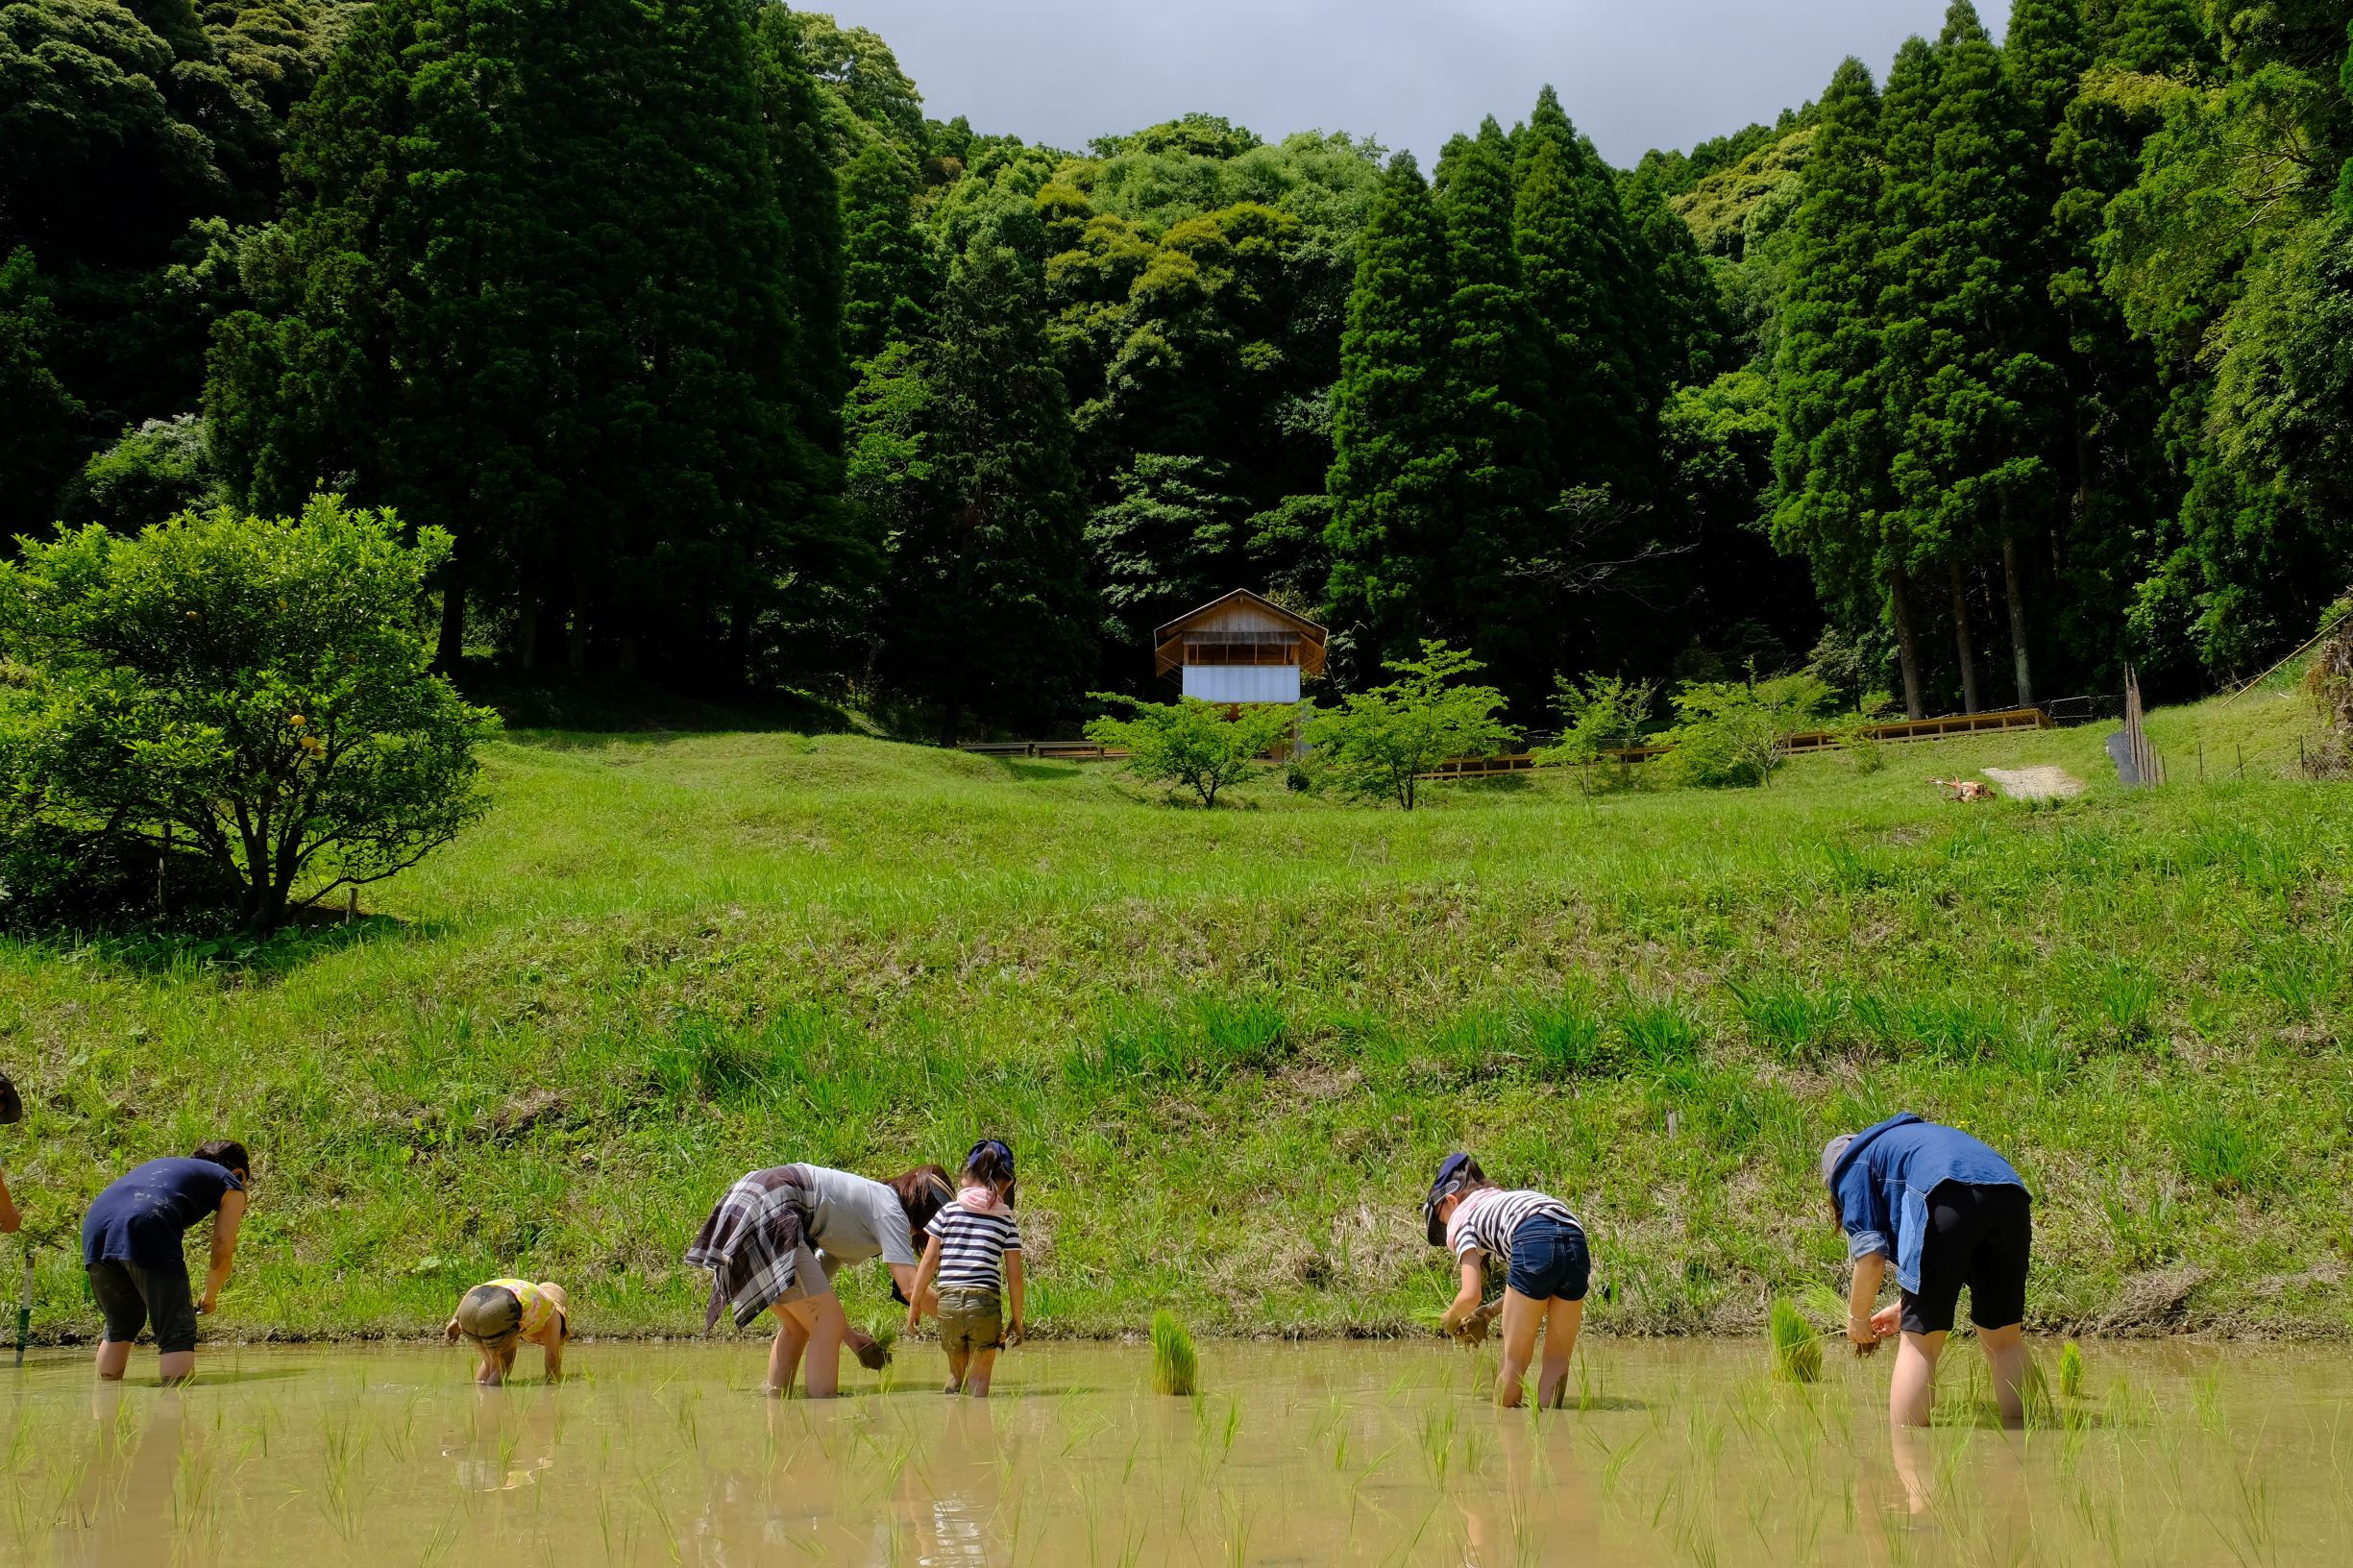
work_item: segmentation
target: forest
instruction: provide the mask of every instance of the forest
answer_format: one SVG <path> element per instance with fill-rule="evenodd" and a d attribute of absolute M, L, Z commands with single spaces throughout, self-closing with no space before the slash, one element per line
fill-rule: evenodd
<path fill-rule="evenodd" d="M 1850 700 L 1938 714 L 2118 688 L 2127 666 L 2179 695 L 2256 672 L 2303 641 L 2353 573 L 2353 0 L 2016 0 L 1999 44 L 1966 0 L 1881 69 L 1851 58 L 1777 122 L 1611 168 L 1551 90 L 1455 135 L 1429 168 L 1343 129 L 1270 140 L 1204 114 L 1057 150 L 934 117 L 881 37 L 756 0 L 12 0 L 0 33 L 0 533 L 38 538 L 89 523 L 130 532 L 191 506 L 290 515 L 329 491 L 454 541 L 427 610 L 445 670 L 633 672 L 691 691 L 801 690 L 944 738 L 1071 724 L 1099 710 L 1091 691 L 1151 692 L 1149 629 L 1225 588 L 1250 585 L 1327 623 L 1343 691 L 1434 637 L 1474 652 L 1522 723 L 1541 723 L 1565 677 L 1714 679 L 1809 669 Z"/>

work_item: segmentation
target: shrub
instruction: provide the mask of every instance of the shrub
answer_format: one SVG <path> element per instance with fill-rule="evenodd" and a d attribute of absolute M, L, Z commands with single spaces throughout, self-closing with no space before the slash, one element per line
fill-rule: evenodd
<path fill-rule="evenodd" d="M 1345 697 L 1340 707 L 1321 712 L 1308 722 L 1306 735 L 1329 765 L 1360 793 L 1389 797 L 1409 812 L 1417 804 L 1419 777 L 1452 759 L 1493 755 L 1517 739 L 1519 732 L 1495 717 L 1506 701 L 1496 688 L 1456 683 L 1484 666 L 1466 651 L 1450 649 L 1441 641 L 1424 640 L 1421 658 L 1393 660 L 1385 668 L 1398 677 L 1388 684 Z"/>
<path fill-rule="evenodd" d="M 1791 674 L 1758 681 L 1687 682 L 1673 698 L 1678 722 L 1666 736 L 1673 747 L 1667 759 L 1677 777 L 1684 782 L 1714 787 L 1752 787 L 1767 784 L 1785 759 L 1787 736 L 1814 722 L 1829 698 L 1828 688 L 1814 675 Z"/>
<path fill-rule="evenodd" d="M 1219 791 L 1247 777 L 1267 751 L 1289 738 L 1297 711 L 1286 704 L 1245 705 L 1229 714 L 1224 707 L 1189 697 L 1174 704 L 1151 704 L 1129 697 L 1097 693 L 1097 700 L 1128 706 L 1132 718 L 1098 717 L 1087 725 L 1088 738 L 1101 746 L 1129 751 L 1128 769 L 1139 777 L 1180 785 L 1193 793 L 1205 809 L 1214 808 Z"/>
<path fill-rule="evenodd" d="M 404 546 L 392 514 L 346 510 L 336 498 L 318 498 L 298 520 L 266 521 L 223 510 L 179 517 L 126 539 L 94 525 L 24 549 L 20 561 L 0 565 L 0 643 L 10 663 L 0 697 L 0 838 L 19 864 L 46 850 L 68 876 L 97 876 L 109 861 L 174 843 L 202 856 L 233 893 L 234 914 L 249 932 L 267 936 L 294 910 L 343 887 L 388 878 L 448 841 L 484 809 L 473 747 L 496 723 L 429 671 L 417 606 L 451 548 L 448 534 L 429 528 Z"/>
<path fill-rule="evenodd" d="M 1565 725 L 1559 744 L 1536 752 L 1535 761 L 1542 766 L 1562 765 L 1581 768 L 1581 784 L 1589 795 L 1596 786 L 1627 787 L 1632 783 L 1631 765 L 1621 759 L 1605 772 L 1599 766 L 1610 749 L 1637 744 L 1642 725 L 1649 720 L 1657 696 L 1657 683 L 1587 674 L 1581 682 L 1559 677 L 1555 706 Z"/>

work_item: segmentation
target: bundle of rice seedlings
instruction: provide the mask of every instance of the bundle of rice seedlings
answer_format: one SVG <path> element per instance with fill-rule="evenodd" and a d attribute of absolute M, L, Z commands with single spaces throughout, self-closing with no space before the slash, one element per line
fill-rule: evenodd
<path fill-rule="evenodd" d="M 1811 1384 L 1819 1380 L 1822 1364 L 1821 1340 L 1791 1300 L 1777 1297 L 1770 1310 L 1768 1331 L 1775 1373 L 1788 1382 Z"/>
<path fill-rule="evenodd" d="M 1188 1396 L 1197 1391 L 1197 1360 L 1193 1341 L 1189 1332 L 1169 1311 L 1162 1310 L 1155 1313 L 1151 1326 L 1154 1392 L 1162 1395 Z"/>
<path fill-rule="evenodd" d="M 2059 1384 L 2062 1396 L 2071 1399 L 2080 1397 L 2083 1389 L 2084 1368 L 2083 1355 L 2076 1341 L 2069 1340 L 2063 1346 L 2059 1359 Z"/>

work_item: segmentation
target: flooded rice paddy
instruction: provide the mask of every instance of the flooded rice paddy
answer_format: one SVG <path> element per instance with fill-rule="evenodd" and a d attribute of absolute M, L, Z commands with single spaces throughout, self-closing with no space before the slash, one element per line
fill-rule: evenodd
<path fill-rule="evenodd" d="M 422 1350 L 208 1350 L 194 1387 L 159 1390 L 143 1349 L 129 1385 L 96 1388 L 82 1357 L 53 1351 L 0 1378 L 0 1559 L 12 1564 L 539 1563 L 961 1565 L 1749 1563 L 2235 1565 L 2353 1561 L 2353 1370 L 2337 1352 L 2093 1346 L 2085 1390 L 2038 1430 L 2008 1434 L 1973 1419 L 1984 1363 L 1969 1346 L 1952 1350 L 1938 1428 L 1899 1450 L 1884 1425 L 1885 1362 L 1829 1357 L 1821 1385 L 1793 1388 L 1766 1376 L 1762 1344 L 1588 1342 L 1580 1359 L 1580 1410 L 1498 1412 L 1483 1397 L 1492 1361 L 1442 1346 L 1203 1344 L 1203 1396 L 1155 1399 L 1142 1347 L 1042 1345 L 1008 1353 L 990 1402 L 943 1398 L 936 1348 L 910 1343 L 882 1379 L 851 1371 L 853 1396 L 833 1404 L 770 1401 L 757 1392 L 761 1350 L 746 1340 L 723 1348 L 578 1344 L 567 1384 L 476 1390 L 461 1353 Z"/>

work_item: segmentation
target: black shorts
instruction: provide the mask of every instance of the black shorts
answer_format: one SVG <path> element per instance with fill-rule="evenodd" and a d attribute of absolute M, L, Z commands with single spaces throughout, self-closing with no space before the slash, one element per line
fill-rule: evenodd
<path fill-rule="evenodd" d="M 105 1320 L 106 1341 L 130 1344 L 152 1320 L 158 1351 L 166 1354 L 192 1352 L 197 1346 L 198 1327 L 189 1278 L 184 1270 L 150 1270 L 123 1261 L 103 1261 L 86 1265 L 92 1291 Z"/>
<path fill-rule="evenodd" d="M 2031 1201 L 2024 1188 L 2013 1184 L 1984 1185 L 1946 1182 L 1930 1191 L 1918 1291 L 1903 1291 L 1901 1328 L 1908 1334 L 1949 1333 L 1954 1324 L 1959 1293 L 1965 1285 L 1971 1295 L 1971 1321 L 1980 1329 L 2005 1328 L 2022 1323 L 2031 1247 Z"/>

